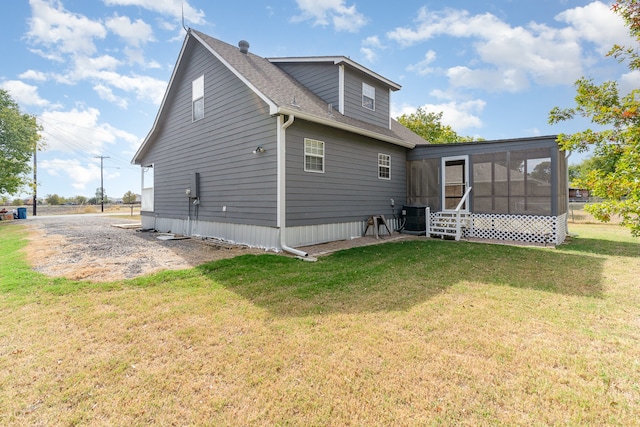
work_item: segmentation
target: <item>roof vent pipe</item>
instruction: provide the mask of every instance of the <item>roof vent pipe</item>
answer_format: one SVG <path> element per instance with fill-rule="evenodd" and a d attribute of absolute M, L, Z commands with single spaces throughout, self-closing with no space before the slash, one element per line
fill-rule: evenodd
<path fill-rule="evenodd" d="M 238 44 L 239 49 L 241 53 L 246 54 L 248 53 L 249 47 L 250 46 L 248 42 L 245 40 L 241 40 Z"/>

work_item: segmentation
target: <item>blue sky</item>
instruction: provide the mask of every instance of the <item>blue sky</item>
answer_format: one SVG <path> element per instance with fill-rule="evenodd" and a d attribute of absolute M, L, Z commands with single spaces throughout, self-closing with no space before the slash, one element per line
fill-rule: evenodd
<path fill-rule="evenodd" d="M 105 192 L 109 197 L 121 197 L 128 190 L 140 193 L 140 170 L 129 162 L 152 125 L 184 38 L 180 11 L 184 7 L 185 24 L 234 45 L 241 39 L 248 40 L 252 52 L 263 57 L 321 55 L 345 55 L 403 87 L 392 96 L 392 113 L 394 117 L 422 106 L 431 111 L 444 113 L 442 120 L 460 134 L 492 139 L 512 138 L 577 132 L 589 124 L 579 121 L 552 126 L 547 124 L 548 112 L 555 106 L 573 106 L 575 80 L 585 75 L 598 82 L 617 79 L 623 92 L 640 86 L 640 75 L 604 55 L 614 43 L 631 44 L 621 19 L 610 11 L 610 2 L 570 0 L 422 1 L 371 2 L 344 0 L 263 0 L 223 2 L 200 0 L 16 0 L 4 4 L 0 22 L 4 39 L 0 47 L 0 87 L 8 90 L 24 111 L 37 116 L 44 129 L 46 149 L 38 154 L 38 195 L 93 196 L 100 185 L 100 160 L 96 156 L 109 156 L 104 161 Z M 582 157 L 575 154 L 569 159 L 574 163 Z"/>

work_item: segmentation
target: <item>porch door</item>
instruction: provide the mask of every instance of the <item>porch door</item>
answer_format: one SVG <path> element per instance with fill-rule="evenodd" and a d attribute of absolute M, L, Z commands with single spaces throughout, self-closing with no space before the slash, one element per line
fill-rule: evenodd
<path fill-rule="evenodd" d="M 465 193 L 468 183 L 468 156 L 447 157 L 442 158 L 442 202 L 443 210 L 455 210 Z M 461 211 L 468 212 L 468 199 L 461 208 Z"/>

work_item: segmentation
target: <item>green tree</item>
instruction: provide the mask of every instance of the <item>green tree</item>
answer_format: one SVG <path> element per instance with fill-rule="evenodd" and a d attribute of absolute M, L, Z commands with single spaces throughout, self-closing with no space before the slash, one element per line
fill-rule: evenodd
<path fill-rule="evenodd" d="M 69 200 L 78 205 L 83 205 L 87 204 L 88 198 L 85 196 L 80 195 L 76 195 L 76 196 Z"/>
<path fill-rule="evenodd" d="M 27 185 L 32 183 L 28 175 L 31 170 L 31 165 L 30 161 L 35 150 L 39 148 L 38 143 L 40 139 L 40 128 L 34 116 L 21 113 L 18 105 L 5 90 L 0 89 L 0 193 L 17 194 Z"/>
<path fill-rule="evenodd" d="M 123 203 L 128 204 L 133 204 L 135 203 L 137 198 L 135 193 L 131 192 L 133 191 L 129 191 L 125 193 L 123 197 Z"/>
<path fill-rule="evenodd" d="M 530 175 L 532 178 L 542 182 L 551 182 L 551 161 L 543 161 L 535 166 L 531 172 Z"/>
<path fill-rule="evenodd" d="M 64 203 L 65 199 L 62 197 L 56 194 L 50 194 L 45 197 L 47 204 L 52 205 L 60 205 Z"/>
<path fill-rule="evenodd" d="M 585 208 L 601 221 L 609 221 L 612 215 L 619 215 L 622 219 L 622 224 L 630 228 L 634 236 L 640 236 L 640 89 L 636 89 L 621 97 L 616 81 L 608 81 L 598 85 L 591 79 L 583 77 L 575 83 L 576 88 L 575 107 L 562 109 L 555 107 L 549 112 L 549 122 L 553 124 L 572 119 L 577 116 L 587 118 L 602 131 L 589 129 L 571 135 L 559 134 L 558 141 L 563 149 L 569 151 L 586 151 L 591 147 L 597 162 L 581 181 L 591 190 L 591 194 L 603 199 L 603 202 L 590 205 Z M 623 17 L 635 42 L 640 43 L 640 0 L 628 0 L 615 3 L 612 9 Z M 622 61 L 629 60 L 629 69 L 640 70 L 640 53 L 637 46 L 629 47 L 615 45 L 608 54 Z"/>
<path fill-rule="evenodd" d="M 95 193 L 95 203 L 98 204 L 104 203 L 108 203 L 108 197 L 103 187 L 97 187 Z"/>
<path fill-rule="evenodd" d="M 615 169 L 616 158 L 609 158 L 597 156 L 591 156 L 581 161 L 580 163 L 569 166 L 569 180 L 570 186 L 580 188 L 591 188 L 588 179 L 590 171 L 599 170 L 609 173 L 613 172 Z"/>
<path fill-rule="evenodd" d="M 415 113 L 405 114 L 397 118 L 398 122 L 414 132 L 430 143 L 437 144 L 446 144 L 460 142 L 465 142 L 474 141 L 473 137 L 459 135 L 449 126 L 441 123 L 443 113 L 428 112 L 420 106 Z"/>

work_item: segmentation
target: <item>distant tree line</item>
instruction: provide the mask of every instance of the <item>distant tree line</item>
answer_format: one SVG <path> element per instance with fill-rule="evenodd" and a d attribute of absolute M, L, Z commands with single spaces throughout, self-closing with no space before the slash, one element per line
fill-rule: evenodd
<path fill-rule="evenodd" d="M 71 197 L 64 197 L 54 193 L 46 195 L 44 198 L 38 198 L 37 203 L 39 205 L 50 205 L 54 206 L 61 205 L 97 205 L 101 203 L 102 199 L 98 196 L 89 198 L 85 196 L 79 195 Z M 25 199 L 17 198 L 12 200 L 7 195 L 0 197 L 0 206 L 21 206 L 32 203 L 32 198 Z M 137 195 L 131 191 L 127 191 L 122 198 L 122 204 L 133 204 L 137 203 Z M 113 203 L 114 201 L 108 197 L 105 192 L 104 197 L 104 203 Z"/>

